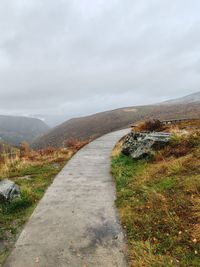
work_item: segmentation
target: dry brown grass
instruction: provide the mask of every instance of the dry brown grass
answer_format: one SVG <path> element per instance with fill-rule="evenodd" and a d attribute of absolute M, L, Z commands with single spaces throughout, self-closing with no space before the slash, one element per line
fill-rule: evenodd
<path fill-rule="evenodd" d="M 124 137 L 120 139 L 115 146 L 112 151 L 112 157 L 119 156 L 120 152 L 121 154 L 123 142 L 124 141 Z"/>
<path fill-rule="evenodd" d="M 49 148 L 45 149 L 39 151 L 29 150 L 24 153 L 22 153 L 18 150 L 15 157 L 11 157 L 8 155 L 5 156 L 3 161 L 1 161 L 0 166 L 0 179 L 4 178 L 9 177 L 10 170 L 14 168 L 15 170 L 19 172 L 28 166 L 35 166 L 45 164 L 62 163 L 68 160 L 77 150 L 75 147 L 66 149 L 68 148 L 53 149 Z"/>
<path fill-rule="evenodd" d="M 62 163 L 68 159 L 76 152 L 84 146 L 89 143 L 89 140 L 84 140 L 84 141 L 72 138 L 65 143 L 65 147 L 60 148 L 48 147 L 44 149 L 36 150 L 31 150 L 27 142 L 22 142 L 19 149 L 5 144 L 0 146 L 0 179 L 4 178 L 9 176 L 9 171 L 14 167 L 18 172 L 27 166 L 34 166 L 42 164 Z"/>
<path fill-rule="evenodd" d="M 196 223 L 193 228 L 193 234 L 192 232 L 193 239 L 195 239 L 199 241 L 200 239 L 200 200 L 199 198 L 195 198 L 193 201 L 193 206 L 194 218 L 196 219 Z"/>
<path fill-rule="evenodd" d="M 76 150 L 82 149 L 81 148 L 90 142 L 90 140 L 80 140 L 76 138 L 71 138 L 67 139 L 64 143 L 64 147 Z"/>
<path fill-rule="evenodd" d="M 141 132 L 145 131 L 149 132 L 154 131 L 160 131 L 164 128 L 163 127 L 162 123 L 158 120 L 146 120 L 146 121 L 138 123 L 136 127 L 135 126 L 133 130 L 136 131 Z"/>

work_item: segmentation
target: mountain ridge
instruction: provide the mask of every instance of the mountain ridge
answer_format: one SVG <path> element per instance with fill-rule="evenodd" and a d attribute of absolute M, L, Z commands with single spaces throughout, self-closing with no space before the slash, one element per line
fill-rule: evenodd
<path fill-rule="evenodd" d="M 55 147 L 59 147 L 63 146 L 64 142 L 70 138 L 74 138 L 82 140 L 94 139 L 104 134 L 127 127 L 136 122 L 141 120 L 155 118 L 163 120 L 177 118 L 199 118 L 200 114 L 200 91 L 177 99 L 170 100 L 156 104 L 140 106 L 128 106 L 111 110 L 101 112 L 81 117 L 72 118 L 58 125 L 51 129 L 42 121 L 40 119 L 20 116 L 12 116 L 0 115 L 0 137 L 5 141 L 11 144 L 17 145 L 24 140 L 28 141 L 32 147 L 38 149 L 50 146 Z"/>
<path fill-rule="evenodd" d="M 63 145 L 65 141 L 71 138 L 75 138 L 83 140 L 90 139 L 94 139 L 104 134 L 117 130 L 128 127 L 133 123 L 142 120 L 146 119 L 155 118 L 163 120 L 167 119 L 188 117 L 189 118 L 200 118 L 200 107 L 199 103 L 190 103 L 188 104 L 178 104 L 162 105 L 164 104 L 145 106 L 136 106 L 116 109 L 116 110 L 107 111 L 83 117 L 71 119 L 59 125 L 52 129 L 46 134 L 35 140 L 32 144 L 33 148 L 37 148 L 36 149 L 48 147 L 48 146 L 59 147 Z M 129 110 L 127 113 L 127 108 Z"/>
<path fill-rule="evenodd" d="M 161 104 L 180 104 L 180 103 L 184 104 L 184 103 L 186 104 L 191 103 L 200 102 L 200 91 L 193 93 L 185 96 L 170 100 L 165 101 Z"/>
<path fill-rule="evenodd" d="M 23 141 L 31 142 L 36 138 L 45 133 L 50 129 L 49 126 L 39 119 L 22 116 L 18 116 L 0 115 L 0 140 L 4 141 L 12 145 L 17 145 L 17 146 Z"/>

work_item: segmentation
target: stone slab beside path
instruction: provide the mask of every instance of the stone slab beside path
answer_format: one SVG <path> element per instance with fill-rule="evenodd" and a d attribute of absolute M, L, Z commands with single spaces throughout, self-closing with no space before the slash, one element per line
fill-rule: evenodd
<path fill-rule="evenodd" d="M 125 254 L 126 246 L 124 236 L 115 207 L 115 187 L 110 174 L 110 158 L 112 149 L 117 141 L 124 135 L 130 131 L 126 129 L 108 134 L 92 142 L 80 150 L 67 164 L 62 171 L 58 174 L 33 213 L 27 224 L 19 237 L 11 254 L 4 265 L 4 267 L 115 267 L 126 267 L 127 265 Z"/>

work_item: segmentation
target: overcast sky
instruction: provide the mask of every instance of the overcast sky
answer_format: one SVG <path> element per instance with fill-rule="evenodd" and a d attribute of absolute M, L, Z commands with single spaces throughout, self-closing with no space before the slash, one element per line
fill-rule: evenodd
<path fill-rule="evenodd" d="M 152 103 L 180 96 L 199 91 L 200 73 L 200 0 L 194 0 L 55 0 L 0 0 L 0 114 L 31 115 L 44 117 L 60 115 L 63 119 L 119 107 Z"/>

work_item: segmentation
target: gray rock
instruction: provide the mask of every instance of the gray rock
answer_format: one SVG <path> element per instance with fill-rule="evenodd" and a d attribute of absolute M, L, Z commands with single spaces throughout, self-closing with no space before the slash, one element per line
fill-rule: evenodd
<path fill-rule="evenodd" d="M 142 133 L 130 132 L 126 137 L 123 144 L 122 153 L 126 155 L 130 156 L 134 159 L 139 159 L 153 155 L 155 151 L 160 149 L 166 145 L 169 141 L 171 136 L 171 134 L 167 133 L 156 132 L 146 133 Z"/>
<path fill-rule="evenodd" d="M 20 190 L 18 186 L 12 181 L 7 179 L 5 179 L 0 182 L 0 202 L 7 202 L 11 201 L 15 198 L 19 196 L 20 196 Z"/>

